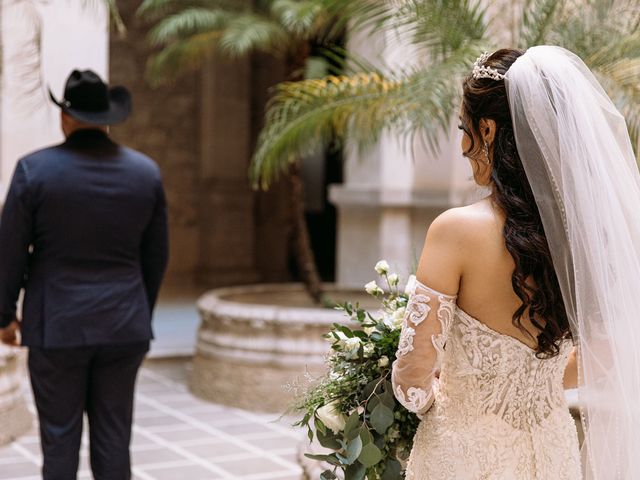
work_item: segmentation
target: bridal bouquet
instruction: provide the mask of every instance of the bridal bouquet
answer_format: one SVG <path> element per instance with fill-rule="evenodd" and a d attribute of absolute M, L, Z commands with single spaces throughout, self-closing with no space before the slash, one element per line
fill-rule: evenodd
<path fill-rule="evenodd" d="M 315 437 L 320 444 L 332 452 L 320 455 L 306 454 L 310 458 L 330 464 L 333 468 L 325 470 L 321 475 L 321 480 L 343 478 L 347 480 L 393 480 L 403 478 L 403 465 L 408 457 L 419 421 L 416 415 L 408 411 L 394 399 L 391 381 L 391 363 L 397 349 L 401 328 L 410 289 L 415 278 L 411 276 L 404 292 L 399 291 L 400 276 L 390 272 L 387 261 L 379 261 L 374 268 L 386 284 L 384 289 L 374 280 L 365 286 L 365 291 L 381 302 L 381 309 L 374 314 L 349 302 L 336 306 L 354 321 L 354 329 L 337 323 L 325 337 L 331 343 L 332 353 L 327 357 L 328 373 L 305 393 L 293 408 L 303 416 L 295 425 L 307 428 L 310 442 Z"/>

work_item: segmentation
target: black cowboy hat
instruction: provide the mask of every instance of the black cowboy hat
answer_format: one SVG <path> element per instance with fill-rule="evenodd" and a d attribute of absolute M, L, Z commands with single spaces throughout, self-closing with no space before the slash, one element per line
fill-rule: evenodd
<path fill-rule="evenodd" d="M 64 98 L 60 101 L 55 98 L 50 89 L 49 93 L 52 101 L 66 113 L 77 120 L 85 123 L 99 125 L 109 125 L 123 122 L 131 112 L 131 94 L 125 87 L 119 86 L 109 88 L 96 73 L 90 70 L 81 71 L 75 70 L 68 77 L 65 87 Z"/>

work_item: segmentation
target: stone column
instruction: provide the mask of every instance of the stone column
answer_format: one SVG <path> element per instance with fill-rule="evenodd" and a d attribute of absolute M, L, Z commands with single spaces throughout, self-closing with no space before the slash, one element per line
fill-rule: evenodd
<path fill-rule="evenodd" d="M 201 151 L 200 174 L 201 186 L 200 209 L 200 265 L 198 275 L 200 281 L 213 286 L 258 282 L 259 276 L 255 266 L 254 197 L 248 181 L 248 169 L 251 156 L 252 135 L 251 120 L 251 59 L 245 58 L 230 61 L 220 56 L 212 56 L 203 66 L 202 82 L 201 127 Z"/>

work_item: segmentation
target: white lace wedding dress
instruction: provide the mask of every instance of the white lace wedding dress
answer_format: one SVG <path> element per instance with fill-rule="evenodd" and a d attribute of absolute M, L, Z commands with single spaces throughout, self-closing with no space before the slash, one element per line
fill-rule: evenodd
<path fill-rule="evenodd" d="M 408 305 L 396 360 L 393 367 L 393 382 L 395 395 L 402 404 L 422 417 L 408 465 L 406 480 L 578 480 L 582 477 L 576 427 L 564 398 L 563 375 L 573 344 L 568 340 L 562 344 L 560 354 L 548 359 L 539 359 L 531 348 L 513 337 L 496 332 L 464 312 L 457 306 L 455 297 L 444 295 L 418 283 Z"/>

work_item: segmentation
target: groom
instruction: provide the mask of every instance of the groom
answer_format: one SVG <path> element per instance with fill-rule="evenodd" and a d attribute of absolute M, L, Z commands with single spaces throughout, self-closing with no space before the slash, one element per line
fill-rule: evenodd
<path fill-rule="evenodd" d="M 159 169 L 153 161 L 140 153 L 118 145 L 108 135 L 108 126 L 125 120 L 131 109 L 130 93 L 123 87 L 109 88 L 93 71 L 75 71 L 68 77 L 63 100 L 52 99 L 61 109 L 61 125 L 66 138 L 65 143 L 29 154 L 17 163 L 0 222 L 0 340 L 15 344 L 17 331 L 21 330 L 22 344 L 29 347 L 29 371 L 40 423 L 44 480 L 71 480 L 76 478 L 84 412 L 88 416 L 91 466 L 95 480 L 127 480 L 131 478 L 129 449 L 135 378 L 152 338 L 151 315 L 165 269 L 168 255 L 166 207 Z M 16 305 L 21 288 L 25 290 L 21 323 L 16 317 Z"/>

